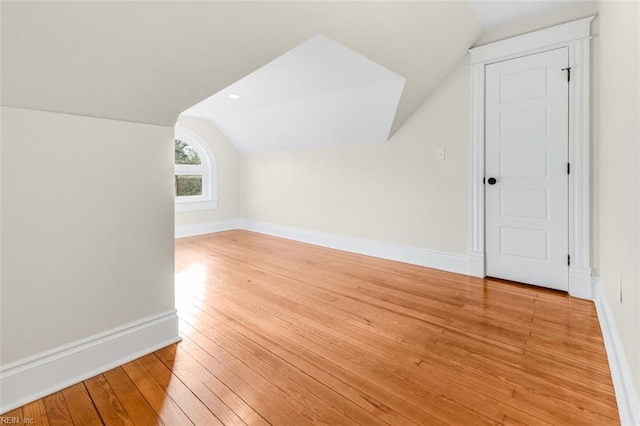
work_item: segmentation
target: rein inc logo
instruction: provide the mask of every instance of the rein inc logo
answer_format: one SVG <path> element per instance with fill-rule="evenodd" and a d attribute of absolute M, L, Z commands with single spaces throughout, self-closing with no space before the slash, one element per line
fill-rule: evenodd
<path fill-rule="evenodd" d="M 1 416 L 0 419 L 0 424 L 11 424 L 18 425 L 23 424 L 27 425 L 31 424 L 34 425 L 35 423 L 35 419 L 26 417 L 11 416 Z"/>

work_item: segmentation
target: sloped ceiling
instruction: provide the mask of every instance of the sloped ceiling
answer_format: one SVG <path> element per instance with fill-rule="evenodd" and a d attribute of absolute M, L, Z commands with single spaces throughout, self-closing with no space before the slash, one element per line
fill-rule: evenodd
<path fill-rule="evenodd" d="M 316 35 L 293 49 L 219 92 L 185 111 L 184 115 L 210 120 L 240 152 L 251 152 L 366 142 L 382 142 L 387 140 L 404 85 L 405 79 L 357 53 L 322 35 Z"/>
<path fill-rule="evenodd" d="M 172 126 L 181 112 L 233 83 L 317 34 L 322 34 L 407 79 L 393 125 L 394 129 L 401 125 L 463 56 L 483 30 L 467 2 L 182 2 L 3 2 L 2 7 L 2 105 L 94 116 Z"/>
<path fill-rule="evenodd" d="M 396 130 L 441 81 L 487 28 L 508 23 L 577 1 L 431 1 L 417 2 L 391 1 L 353 2 L 331 1 L 178 1 L 1 1 L 1 104 L 8 106 L 92 116 L 136 122 L 173 126 L 181 112 L 217 93 L 317 34 L 322 34 L 407 79 L 390 131 Z M 279 114 L 273 108 L 268 114 Z"/>

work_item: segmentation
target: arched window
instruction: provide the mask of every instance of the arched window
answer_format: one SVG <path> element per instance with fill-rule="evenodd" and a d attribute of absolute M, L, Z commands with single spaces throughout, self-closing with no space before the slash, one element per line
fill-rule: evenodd
<path fill-rule="evenodd" d="M 174 144 L 175 152 L 175 172 L 174 181 L 175 211 L 180 212 L 196 210 L 213 209 L 217 208 L 217 195 L 216 164 L 214 155 L 206 142 L 196 133 L 186 128 L 176 127 Z"/>

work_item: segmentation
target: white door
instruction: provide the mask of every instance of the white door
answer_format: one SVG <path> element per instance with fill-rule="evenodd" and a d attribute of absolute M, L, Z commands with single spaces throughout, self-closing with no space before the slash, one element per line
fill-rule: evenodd
<path fill-rule="evenodd" d="M 485 141 L 486 273 L 489 276 L 568 291 L 568 87 L 567 71 L 561 70 L 568 67 L 568 48 L 562 48 L 493 64 L 486 66 L 486 137 Z"/>

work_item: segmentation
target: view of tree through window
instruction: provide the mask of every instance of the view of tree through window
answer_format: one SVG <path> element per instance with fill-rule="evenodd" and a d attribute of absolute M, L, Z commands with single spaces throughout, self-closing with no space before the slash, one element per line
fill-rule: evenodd
<path fill-rule="evenodd" d="M 200 165 L 201 161 L 198 154 L 190 145 L 185 142 L 179 140 L 175 140 L 175 164 L 189 164 Z"/>
<path fill-rule="evenodd" d="M 176 197 L 195 196 L 203 196 L 203 174 L 190 172 L 189 174 L 187 171 L 192 169 L 186 169 L 175 174 L 174 191 Z M 176 139 L 175 142 L 175 165 L 184 165 L 201 166 L 202 164 L 199 154 L 194 148 L 187 143 Z M 200 167 L 196 167 L 193 171 L 199 171 Z"/>
<path fill-rule="evenodd" d="M 176 174 L 175 177 L 175 195 L 179 197 L 182 196 L 202 196 L 202 175 L 196 175 Z"/>

